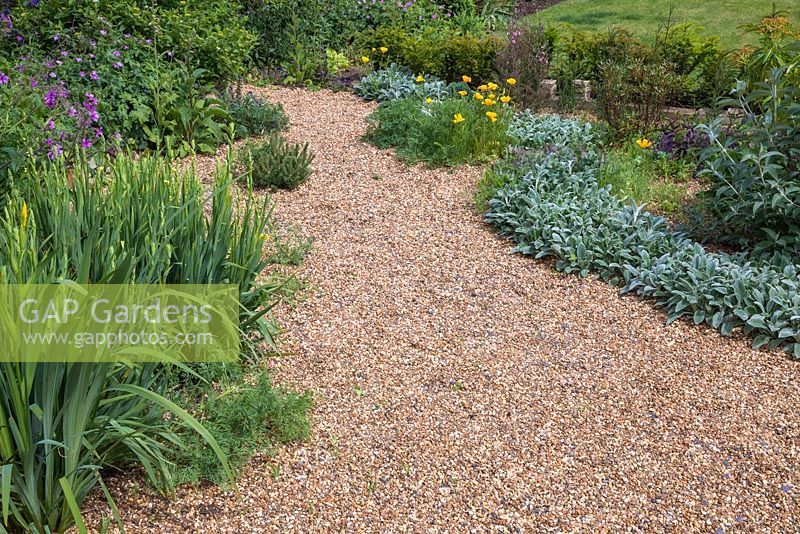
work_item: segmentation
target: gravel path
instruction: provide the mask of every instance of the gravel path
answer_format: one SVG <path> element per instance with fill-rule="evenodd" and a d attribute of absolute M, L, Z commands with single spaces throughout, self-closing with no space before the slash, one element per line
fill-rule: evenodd
<path fill-rule="evenodd" d="M 301 224 L 317 241 L 301 272 L 320 289 L 284 319 L 289 353 L 278 361 L 277 381 L 316 391 L 313 440 L 283 449 L 276 458 L 255 457 L 241 479 L 242 500 L 213 487 L 183 491 L 174 503 L 120 494 L 119 502 L 131 532 L 200 531 L 205 532 L 310 531 L 383 532 L 683 531 L 714 532 L 800 532 L 800 364 L 775 353 L 752 351 L 746 339 L 724 339 L 708 328 L 679 323 L 665 328 L 663 315 L 639 299 L 618 297 L 617 290 L 599 281 L 559 275 L 546 263 L 510 254 L 511 245 L 486 228 L 471 207 L 470 194 L 483 169 L 432 170 L 421 167 L 406 168 L 390 154 L 358 141 L 372 107 L 350 94 L 269 88 L 261 91 L 284 106 L 291 119 L 290 140 L 308 141 L 317 156 L 313 178 L 296 192 L 275 194 L 279 218 Z M 280 476 L 271 477 L 274 463 L 280 464 Z"/>

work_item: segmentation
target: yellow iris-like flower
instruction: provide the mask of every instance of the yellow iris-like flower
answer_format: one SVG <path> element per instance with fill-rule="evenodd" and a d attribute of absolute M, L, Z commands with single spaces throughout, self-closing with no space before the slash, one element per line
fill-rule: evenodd
<path fill-rule="evenodd" d="M 509 103 L 511 101 L 511 97 L 507 95 L 505 95 L 500 97 L 500 101 L 505 104 Z"/>
<path fill-rule="evenodd" d="M 382 54 L 386 54 L 388 52 L 388 48 L 386 47 L 380 47 L 379 49 Z"/>
<path fill-rule="evenodd" d="M 424 77 L 422 75 L 418 75 L 416 78 L 416 82 L 419 83 L 425 82 L 424 81 Z"/>
<path fill-rule="evenodd" d="M 474 99 L 479 100 L 483 100 L 484 96 L 480 93 L 476 92 L 474 95 Z"/>
<path fill-rule="evenodd" d="M 642 138 L 635 141 L 638 146 L 643 149 L 647 149 L 651 147 L 653 143 L 649 140 L 645 138 Z"/>
<path fill-rule="evenodd" d="M 28 208 L 26 202 L 23 201 L 20 214 L 21 220 L 21 225 L 23 229 L 27 226 L 28 216 Z"/>
<path fill-rule="evenodd" d="M 487 85 L 488 89 L 492 91 L 496 90 L 498 87 L 497 83 L 491 82 L 488 84 Z"/>
<path fill-rule="evenodd" d="M 514 78 L 508 78 L 506 81 L 507 84 L 511 86 L 514 86 L 517 82 L 518 81 Z"/>
<path fill-rule="evenodd" d="M 463 97 L 467 95 L 468 93 L 467 91 L 463 90 L 459 91 L 458 90 L 458 94 Z"/>
<path fill-rule="evenodd" d="M 462 81 L 465 83 L 470 83 L 472 82 L 472 78 L 469 76 L 463 75 L 462 77 Z"/>
<path fill-rule="evenodd" d="M 364 64 L 367 64 L 370 60 L 370 58 L 366 56 L 362 56 L 361 58 L 361 62 Z"/>
<path fill-rule="evenodd" d="M 431 97 L 427 97 L 425 101 L 426 101 L 427 104 L 433 103 L 431 102 L 433 101 Z"/>
<path fill-rule="evenodd" d="M 486 98 L 483 102 L 485 106 L 492 106 L 496 104 L 496 101 L 490 98 Z"/>
<path fill-rule="evenodd" d="M 497 115 L 495 112 L 487 111 L 485 114 L 489 120 L 493 123 L 497 121 Z"/>
<path fill-rule="evenodd" d="M 488 86 L 484 84 L 479 86 L 478 87 L 478 91 L 484 92 L 488 90 Z"/>
<path fill-rule="evenodd" d="M 454 123 L 452 124 L 458 124 L 462 122 L 465 120 L 462 114 L 458 113 L 454 114 L 452 122 Z"/>

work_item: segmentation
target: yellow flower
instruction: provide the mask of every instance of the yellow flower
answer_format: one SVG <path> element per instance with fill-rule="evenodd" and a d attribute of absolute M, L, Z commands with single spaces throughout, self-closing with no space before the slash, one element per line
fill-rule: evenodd
<path fill-rule="evenodd" d="M 463 97 L 467 95 L 468 93 L 467 91 L 463 90 L 459 91 L 458 90 L 458 94 Z"/>
<path fill-rule="evenodd" d="M 488 84 L 487 85 L 488 89 L 492 91 L 496 90 L 498 87 L 497 83 L 491 82 Z"/>
<path fill-rule="evenodd" d="M 497 96 L 493 93 L 489 93 L 491 94 L 487 95 L 487 98 L 491 99 L 495 99 L 496 97 Z"/>
<path fill-rule="evenodd" d="M 500 101 L 505 104 L 509 103 L 511 101 L 511 97 L 506 95 L 500 97 Z"/>
<path fill-rule="evenodd" d="M 518 81 L 514 78 L 508 78 L 506 81 L 507 84 L 511 86 L 515 85 L 517 82 Z"/>
<path fill-rule="evenodd" d="M 425 101 L 428 104 L 432 103 L 432 101 L 433 101 L 431 97 L 427 97 Z"/>
<path fill-rule="evenodd" d="M 464 75 L 462 77 L 462 81 L 465 83 L 471 83 L 472 80 L 471 77 Z"/>
<path fill-rule="evenodd" d="M 382 54 L 386 54 L 388 52 L 388 48 L 386 47 L 380 47 L 379 49 Z"/>
<path fill-rule="evenodd" d="M 361 58 L 361 62 L 364 64 L 367 64 L 370 60 L 370 58 L 366 56 L 362 56 Z"/>
<path fill-rule="evenodd" d="M 374 54 L 376 52 L 376 48 L 374 47 L 373 46 L 371 50 Z"/>
<path fill-rule="evenodd" d="M 23 201 L 20 214 L 21 218 L 21 225 L 23 229 L 27 226 L 28 216 L 28 210 L 26 202 Z"/>
<path fill-rule="evenodd" d="M 490 98 L 486 98 L 483 102 L 485 106 L 491 106 L 496 104 L 496 101 Z"/>
<path fill-rule="evenodd" d="M 642 138 L 635 141 L 638 146 L 643 149 L 646 149 L 651 147 L 653 143 L 649 140 L 645 138 Z"/>
<path fill-rule="evenodd" d="M 452 124 L 458 124 L 462 122 L 465 120 L 462 114 L 458 113 L 454 114 L 452 122 L 454 123 Z"/>
<path fill-rule="evenodd" d="M 478 91 L 484 92 L 488 90 L 488 86 L 484 84 L 479 86 L 478 87 Z"/>
<path fill-rule="evenodd" d="M 478 92 L 477 91 L 474 95 L 474 99 L 478 100 L 482 100 L 484 98 L 482 94 Z"/>
<path fill-rule="evenodd" d="M 416 82 L 420 83 L 424 82 L 424 77 L 422 75 L 418 75 L 416 78 Z"/>
<path fill-rule="evenodd" d="M 487 111 L 485 114 L 489 120 L 493 123 L 497 121 L 497 115 L 495 112 Z"/>

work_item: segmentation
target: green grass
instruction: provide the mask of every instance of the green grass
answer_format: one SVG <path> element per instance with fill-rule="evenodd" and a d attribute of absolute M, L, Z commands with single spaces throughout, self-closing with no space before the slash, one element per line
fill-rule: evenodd
<path fill-rule="evenodd" d="M 762 17 L 772 13 L 773 0 L 652 0 L 648 2 L 629 0 L 566 0 L 534 16 L 547 23 L 567 23 L 583 30 L 603 30 L 614 26 L 626 28 L 642 39 L 652 40 L 658 30 L 669 20 L 670 8 L 673 8 L 672 19 L 673 23 L 695 22 L 703 28 L 701 34 L 719 36 L 722 48 L 736 48 L 756 43 L 756 35 L 746 33 L 739 27 L 744 24 L 757 22 Z M 800 3 L 795 0 L 774 0 L 777 11 L 786 11 L 796 25 L 800 25 Z"/>
<path fill-rule="evenodd" d="M 646 204 L 650 210 L 663 215 L 668 215 L 677 212 L 687 194 L 688 180 L 691 176 L 691 165 L 674 162 L 665 158 L 658 160 L 639 154 L 635 155 L 620 148 L 608 153 L 605 164 L 596 175 L 600 185 L 611 185 L 613 193 L 620 198 L 633 200 L 640 204 Z"/>

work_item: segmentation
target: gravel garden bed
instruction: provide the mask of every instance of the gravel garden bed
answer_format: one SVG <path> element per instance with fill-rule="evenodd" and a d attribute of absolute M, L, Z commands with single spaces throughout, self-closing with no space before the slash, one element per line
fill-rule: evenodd
<path fill-rule="evenodd" d="M 350 94 L 286 89 L 256 89 L 283 106 L 290 118 L 289 141 L 307 142 L 316 155 L 314 176 L 295 191 L 274 193 L 277 218 L 299 223 L 316 244 L 298 273 L 316 287 L 305 302 L 279 318 L 287 328 L 285 354 L 274 361 L 277 382 L 315 391 L 312 439 L 283 448 L 276 457 L 255 456 L 239 479 L 240 497 L 216 487 L 183 488 L 172 503 L 156 497 L 136 478 L 117 477 L 110 485 L 130 532 L 350 531 L 668 531 L 793 531 L 799 529 L 800 416 L 796 410 L 800 367 L 779 351 L 754 351 L 745 337 L 724 338 L 710 328 L 680 321 L 665 327 L 665 315 L 639 299 L 619 297 L 618 290 L 590 276 L 583 279 L 554 272 L 549 263 L 511 254 L 509 242 L 494 235 L 471 205 L 470 196 L 484 168 L 431 169 L 399 163 L 390 152 L 362 143 L 366 116 L 376 107 Z"/>

